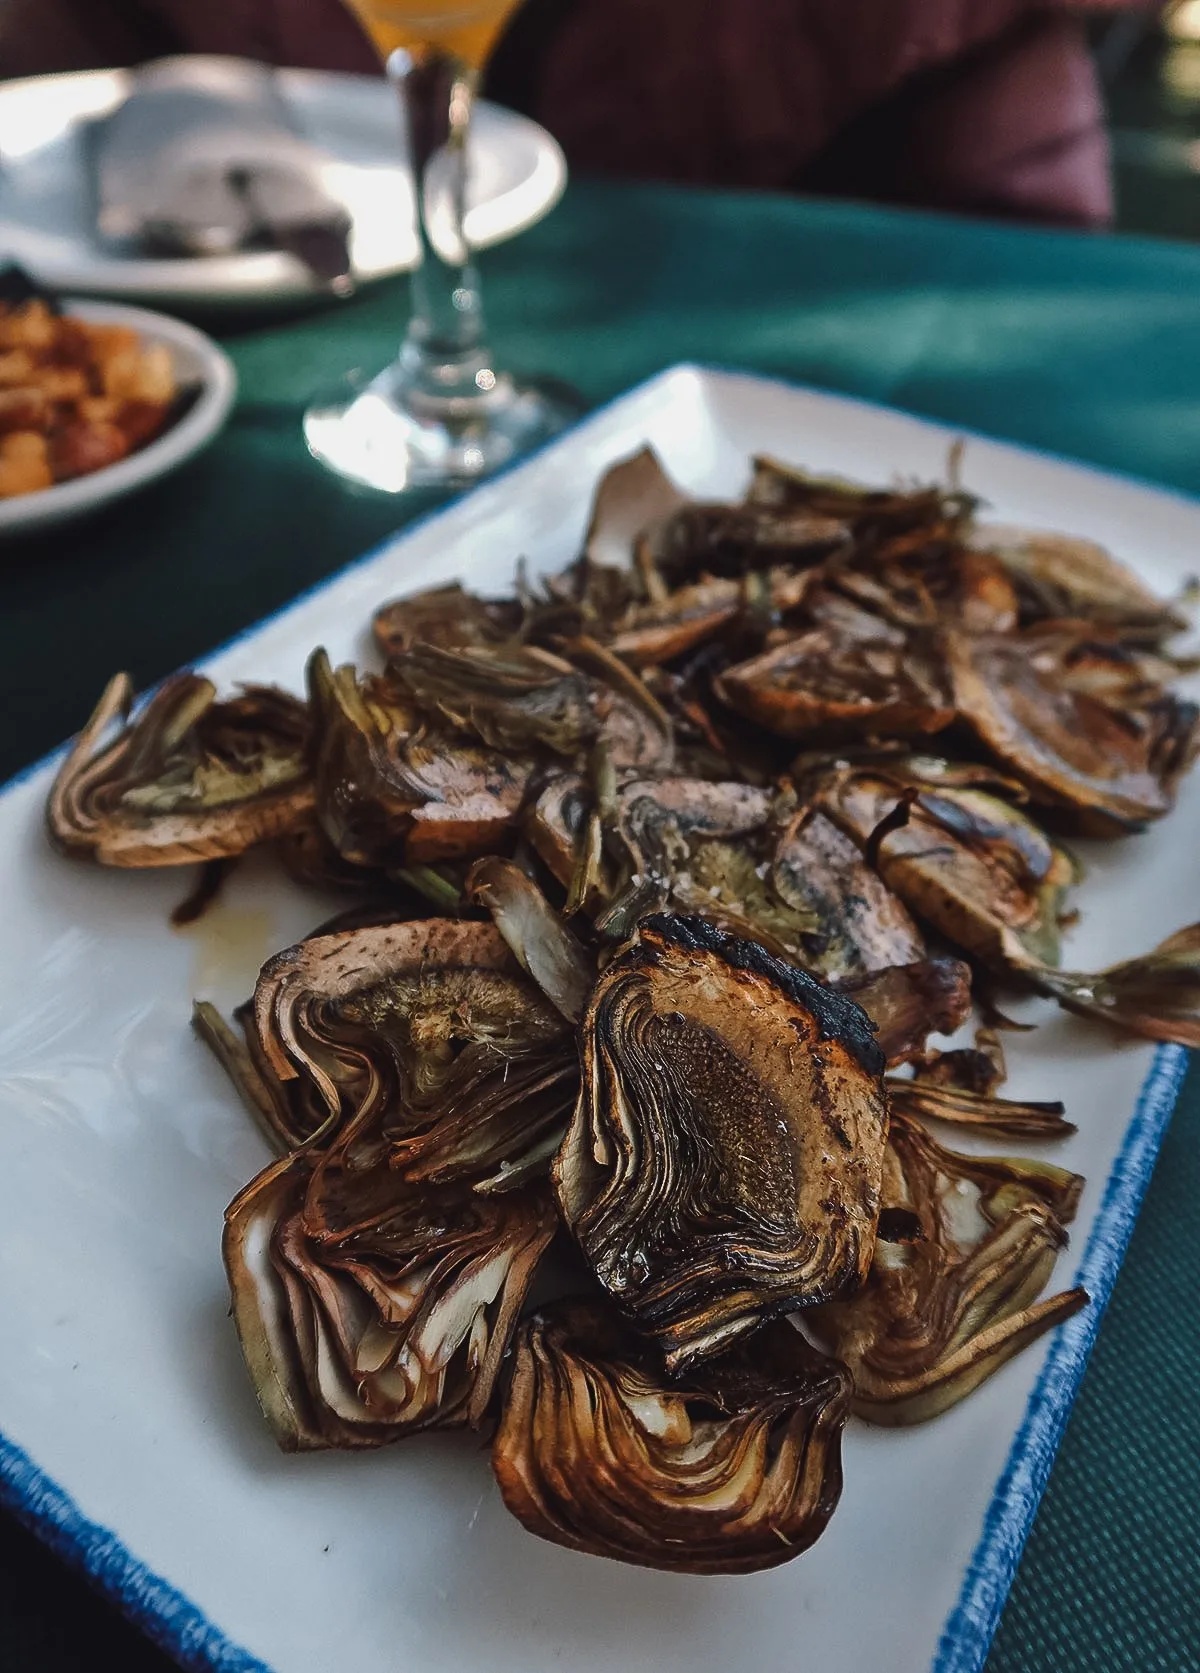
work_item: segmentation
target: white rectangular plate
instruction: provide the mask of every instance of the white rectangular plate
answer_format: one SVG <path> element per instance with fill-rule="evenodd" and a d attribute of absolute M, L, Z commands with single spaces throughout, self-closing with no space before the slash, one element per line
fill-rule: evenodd
<path fill-rule="evenodd" d="M 1125 1042 L 1053 1013 L 1035 1034 L 1010 1036 L 1012 1096 L 1062 1097 L 1081 1131 L 1052 1154 L 1089 1178 L 1080 1216 L 1056 1278 L 1086 1283 L 1097 1304 L 1006 1368 L 962 1406 L 919 1430 L 887 1432 L 852 1424 L 845 1443 L 845 1495 L 826 1535 L 798 1562 L 744 1579 L 667 1576 L 573 1554 L 531 1538 L 504 1512 L 477 1439 L 433 1434 L 372 1455 L 282 1457 L 261 1423 L 228 1318 L 218 1239 L 224 1205 L 267 1157 L 219 1072 L 187 1030 L 194 992 L 230 1005 L 247 993 L 260 960 L 323 917 L 321 907 L 256 864 L 236 876 L 227 898 L 190 933 L 166 927 L 181 876 L 105 872 L 51 855 L 39 823 L 53 763 L 11 785 L 0 800 L 0 893 L 6 914 L 0 977 L 0 1432 L 0 1493 L 190 1666 L 289 1673 L 613 1673 L 799 1673 L 800 1668 L 965 1673 L 980 1667 L 1180 1081 L 1184 1052 Z M 681 367 L 624 396 L 533 459 L 420 524 L 212 657 L 206 668 L 219 681 L 274 679 L 297 690 L 312 645 L 363 659 L 371 610 L 388 596 L 459 576 L 481 590 L 503 590 L 520 555 L 537 571 L 558 568 L 577 552 L 594 481 L 604 466 L 650 440 L 681 484 L 710 496 L 739 492 L 753 450 L 870 480 L 940 477 L 954 432 L 884 409 L 740 375 Z M 1088 534 L 1110 545 L 1164 593 L 1177 589 L 1200 550 L 1200 507 L 1160 492 L 982 439 L 968 440 L 963 476 L 1001 518 Z M 1200 780 L 1186 785 L 1176 814 L 1146 835 L 1093 852 L 1067 962 L 1089 968 L 1148 947 L 1192 916 Z"/>

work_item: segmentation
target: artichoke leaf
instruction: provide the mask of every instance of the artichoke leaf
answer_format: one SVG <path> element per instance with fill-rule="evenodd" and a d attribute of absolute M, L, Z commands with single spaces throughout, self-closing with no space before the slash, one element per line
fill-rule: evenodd
<path fill-rule="evenodd" d="M 889 1078 L 888 1085 L 892 1110 L 927 1119 L 935 1119 L 990 1135 L 1047 1139 L 1064 1138 L 1075 1132 L 1076 1126 L 1064 1118 L 1064 1107 L 1060 1101 L 1010 1100 L 949 1085 L 929 1084 L 919 1075 L 913 1079 Z"/>
<path fill-rule="evenodd" d="M 234 1014 L 235 1030 L 209 1001 L 195 1001 L 191 1023 L 196 1034 L 208 1047 L 229 1076 L 246 1109 L 273 1150 L 284 1154 L 311 1144 L 333 1129 L 329 1110 L 310 1082 L 302 1076 L 282 1082 L 263 1052 L 255 1029 L 252 1003 L 240 1006 Z M 343 1095 L 349 1103 L 362 1086 L 353 1066 L 348 1064 L 343 1084 Z"/>
<path fill-rule="evenodd" d="M 835 983 L 838 990 L 852 998 L 870 1019 L 876 1031 L 876 1040 L 890 1068 L 923 1057 L 930 1034 L 952 1034 L 970 1015 L 972 1001 L 970 968 L 960 960 L 947 957 L 934 957 L 846 978 Z"/>
<path fill-rule="evenodd" d="M 534 882 L 511 861 L 493 855 L 477 861 L 467 877 L 466 891 L 489 910 L 496 926 L 519 963 L 563 1015 L 574 1024 L 581 1019 L 595 976 L 594 964 Z"/>
<path fill-rule="evenodd" d="M 582 1087 L 572 1122 L 552 1170 L 560 1211 L 602 1287 L 663 1350 L 670 1370 L 712 1356 L 771 1316 L 842 1293 L 863 1279 L 871 1258 L 887 1110 L 881 1076 L 884 1060 L 867 1017 L 852 1000 L 700 918 L 651 916 L 601 973 L 582 1025 Z"/>
<path fill-rule="evenodd" d="M 639 534 L 690 503 L 690 498 L 671 481 L 653 448 L 647 447 L 612 466 L 601 477 L 594 493 L 584 545 L 586 563 L 617 568 L 629 566 Z"/>
<path fill-rule="evenodd" d="M 1093 974 L 1044 969 L 1026 972 L 1032 985 L 1074 1012 L 1099 1019 L 1151 1039 L 1200 1048 L 1200 924 L 1193 924 L 1173 934 L 1151 951 Z"/>
<path fill-rule="evenodd" d="M 712 1366 L 695 1369 L 678 1381 L 665 1377 L 651 1348 L 595 1303 L 558 1302 L 518 1327 L 512 1374 L 491 1457 L 505 1504 L 531 1533 L 576 1550 L 649 1567 L 692 1573 L 745 1573 L 777 1565 L 802 1553 L 819 1537 L 835 1508 L 841 1491 L 840 1441 L 848 1409 L 850 1380 L 842 1366 L 814 1350 L 788 1322 L 780 1321 Z"/>

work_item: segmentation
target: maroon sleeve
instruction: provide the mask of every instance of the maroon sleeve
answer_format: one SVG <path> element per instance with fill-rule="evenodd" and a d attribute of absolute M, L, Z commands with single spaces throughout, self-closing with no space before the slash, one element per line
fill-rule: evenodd
<path fill-rule="evenodd" d="M 559 137 L 573 166 L 620 174 L 687 181 L 835 191 L 865 197 L 1089 223 L 1104 220 L 1109 210 L 1108 162 L 1101 104 L 1079 13 L 1139 9 L 1138 0 L 811 0 L 577 0 L 549 46 L 532 110 Z"/>
<path fill-rule="evenodd" d="M 1108 146 L 1101 92 L 1081 23 L 1070 17 L 1035 16 L 983 47 L 914 80 L 850 123 L 792 180 L 795 187 L 952 210 L 1088 225 L 1105 225 L 1112 211 Z"/>

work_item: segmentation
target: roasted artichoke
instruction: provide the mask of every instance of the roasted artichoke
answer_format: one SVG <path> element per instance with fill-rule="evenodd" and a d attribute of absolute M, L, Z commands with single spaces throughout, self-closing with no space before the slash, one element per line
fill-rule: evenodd
<path fill-rule="evenodd" d="M 941 1147 L 911 1118 L 893 1110 L 887 1145 L 876 1246 L 869 1276 L 859 1292 L 818 1310 L 813 1319 L 816 1332 L 850 1367 L 854 1380 L 854 1410 L 874 1422 L 890 1426 L 925 1421 L 956 1403 L 1034 1338 L 1080 1309 L 1089 1298 L 1078 1288 L 1038 1303 L 1084 1185 L 1079 1176 L 1044 1163 L 962 1156 Z"/>
<path fill-rule="evenodd" d="M 239 855 L 252 846 L 300 829 L 309 819 L 314 797 L 307 759 L 309 723 L 305 705 L 276 688 L 247 686 L 239 696 L 217 703 L 213 683 L 195 674 L 179 674 L 162 683 L 136 718 L 129 720 L 133 686 L 126 675 L 116 675 L 58 771 L 47 806 L 47 826 L 54 844 L 67 853 L 88 854 L 103 864 L 135 868 L 179 865 Z M 111 727 L 123 723 L 115 739 L 105 742 Z"/>
<path fill-rule="evenodd" d="M 310 659 L 308 677 L 314 728 L 314 755 L 319 817 L 325 835 L 342 859 L 357 865 L 388 868 L 486 853 L 502 842 L 515 824 L 535 766 L 533 757 L 500 753 L 471 738 L 455 735 L 444 725 L 430 729 L 418 708 L 392 678 L 370 676 L 359 682 L 352 667 L 331 668 L 323 650 Z"/>
<path fill-rule="evenodd" d="M 1024 620 L 1078 619 L 1116 629 L 1132 640 L 1157 644 L 1189 627 L 1188 618 L 1172 605 L 1163 601 L 1100 545 L 1077 537 L 998 524 L 982 524 L 968 535 L 973 547 L 995 557 L 1011 575 L 1019 591 Z"/>
<path fill-rule="evenodd" d="M 608 1309 L 584 1302 L 565 1302 L 521 1324 L 515 1343 L 511 1381 L 491 1456 L 505 1504 L 529 1531 L 570 1548 L 650 1567 L 694 1573 L 743 1573 L 774 1566 L 797 1556 L 821 1535 L 841 1492 L 840 1440 L 849 1405 L 850 1381 L 844 1367 L 814 1350 L 787 1321 L 768 1326 L 751 1344 L 677 1380 L 665 1377 L 653 1349 L 619 1324 Z"/>
<path fill-rule="evenodd" d="M 377 1117 L 394 1166 L 412 1180 L 471 1184 L 480 1190 L 507 1190 L 545 1168 L 561 1137 L 578 1085 L 577 1057 L 568 1024 L 523 972 L 492 924 L 430 919 L 317 937 L 275 956 L 261 972 L 254 1000 L 259 1043 L 272 1073 L 285 1089 L 298 1079 L 311 1084 L 325 1104 L 331 1129 L 369 1110 Z"/>
<path fill-rule="evenodd" d="M 552 1171 L 562 1216 L 607 1294 L 661 1347 L 672 1371 L 720 1352 L 767 1318 L 841 1294 L 863 1280 L 871 1258 L 887 1112 L 881 1077 L 885 1062 L 867 1017 L 853 1001 L 701 919 L 651 916 L 599 979 L 581 1028 L 582 1086 L 574 1117 Z"/>
<path fill-rule="evenodd" d="M 716 695 L 747 718 L 784 737 L 801 738 L 822 731 L 835 741 L 851 735 L 918 737 L 943 731 L 955 718 L 955 706 L 939 655 L 915 633 L 902 634 L 880 622 L 870 638 L 819 626 L 724 672 L 715 683 Z"/>
<path fill-rule="evenodd" d="M 259 1401 L 278 1442 L 285 1450 L 374 1446 L 427 1427 L 482 1422 L 505 1349 L 538 1258 L 554 1233 L 554 1217 L 546 1195 L 526 1191 L 497 1198 L 413 1188 L 374 1151 L 366 1165 L 356 1161 L 356 1133 L 327 1153 L 300 1153 L 272 1165 L 243 1191 L 227 1211 L 223 1248 L 239 1337 Z"/>
<path fill-rule="evenodd" d="M 877 764 L 836 766 L 811 786 L 814 803 L 867 854 L 886 885 L 953 944 L 993 966 L 1057 962 L 1060 917 L 1067 889 L 1078 877 L 1075 861 L 1020 810 L 993 792 L 986 772 L 977 773 L 978 785 L 946 763 L 920 757 Z M 871 843 L 899 807 L 906 816 Z"/>
<path fill-rule="evenodd" d="M 1065 814 L 1085 835 L 1119 835 L 1137 829 L 1170 810 L 1177 781 L 1200 745 L 1200 709 L 1147 682 L 1114 645 L 1096 642 L 1095 630 L 1088 623 L 1048 622 L 1008 635 L 949 636 L 947 656 L 957 711 L 974 728 L 986 749 L 1029 790 L 1033 798 Z"/>

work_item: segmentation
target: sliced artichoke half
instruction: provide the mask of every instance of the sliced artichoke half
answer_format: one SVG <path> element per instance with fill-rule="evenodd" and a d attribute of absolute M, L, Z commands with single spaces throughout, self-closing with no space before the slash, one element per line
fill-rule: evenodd
<path fill-rule="evenodd" d="M 1083 1185 L 1081 1177 L 1047 1163 L 959 1155 L 938 1145 L 916 1120 L 894 1110 L 889 1134 L 877 1242 L 868 1280 L 861 1290 L 811 1315 L 817 1335 L 850 1366 L 855 1382 L 854 1411 L 876 1423 L 891 1426 L 922 1422 L 954 1405 L 1030 1342 L 1086 1305 L 1087 1293 L 1075 1288 L 1041 1302 L 1037 1300 L 1051 1273 Z"/>
<path fill-rule="evenodd" d="M 284 1450 L 377 1446 L 417 1429 L 481 1422 L 533 1269 L 554 1232 L 554 1211 L 545 1195 L 525 1191 L 490 1200 L 467 1193 L 416 1191 L 383 1162 L 358 1168 L 345 1144 L 328 1153 L 297 1155 L 274 1164 L 249 1184 L 228 1209 L 223 1247 L 238 1334 L 256 1393 L 277 1441 Z"/>
<path fill-rule="evenodd" d="M 603 1288 L 663 1350 L 672 1369 L 712 1356 L 771 1316 L 838 1295 L 862 1280 L 871 1260 L 887 1111 L 881 1076 L 884 1060 L 867 1017 L 853 1001 L 701 919 L 652 916 L 604 970 L 582 1022 L 583 1085 L 574 1118 L 552 1172 L 561 1212 Z"/>
<path fill-rule="evenodd" d="M 262 969 L 254 998 L 258 1038 L 268 1066 L 283 1087 L 302 1076 L 317 1088 L 335 1124 L 369 1111 L 377 1114 L 394 1163 L 411 1180 L 472 1183 L 479 1190 L 509 1189 L 545 1168 L 560 1139 L 578 1084 L 578 1062 L 569 1024 L 522 971 L 493 924 L 434 919 L 355 930 L 311 939 L 276 956 Z"/>
<path fill-rule="evenodd" d="M 676 1381 L 664 1376 L 654 1351 L 595 1304 L 568 1301 L 525 1322 L 518 1331 L 510 1386 L 493 1449 L 493 1465 L 506 1505 L 530 1532 L 570 1548 L 650 1567 L 692 1573 L 744 1573 L 777 1565 L 800 1554 L 821 1535 L 841 1492 L 840 1444 L 851 1387 L 844 1367 L 816 1351 L 785 1320 L 770 1326 L 745 1347 Z"/>
<path fill-rule="evenodd" d="M 276 688 L 246 686 L 238 696 L 219 702 L 211 681 L 185 672 L 164 681 L 135 719 L 129 720 L 133 689 L 127 675 L 116 675 L 59 770 L 46 808 L 50 838 L 63 852 L 89 855 L 102 864 L 133 868 L 172 866 L 237 856 L 252 846 L 300 829 L 310 819 L 314 796 L 307 761 L 309 718 L 304 703 Z"/>

